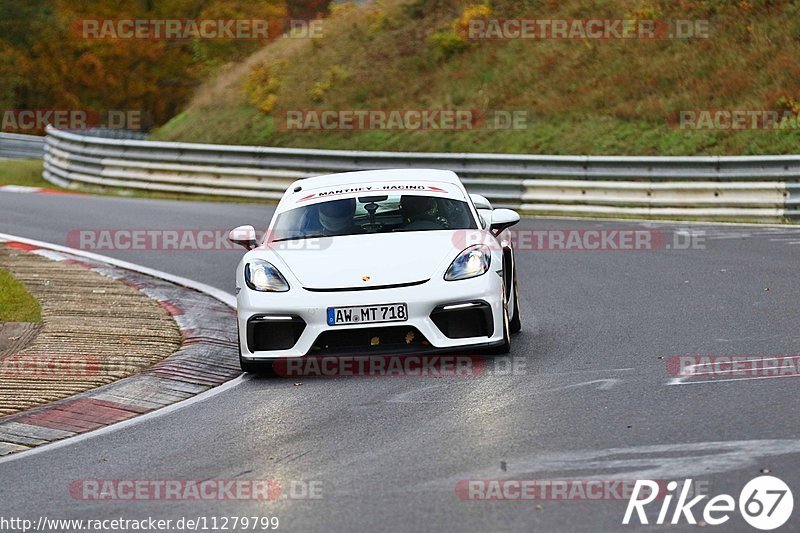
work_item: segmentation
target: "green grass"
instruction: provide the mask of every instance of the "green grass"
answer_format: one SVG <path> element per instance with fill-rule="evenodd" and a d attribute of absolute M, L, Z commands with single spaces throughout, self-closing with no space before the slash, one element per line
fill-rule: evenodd
<path fill-rule="evenodd" d="M 183 112 L 154 133 L 156 139 L 219 143 L 338 149 L 616 155 L 706 155 L 791 154 L 800 151 L 800 129 L 780 131 L 691 131 L 675 129 L 667 120 L 679 110 L 715 109 L 782 110 L 800 107 L 800 3 L 777 0 L 675 2 L 671 0 L 542 0 L 535 2 L 491 0 L 492 18 L 651 18 L 669 20 L 709 19 L 713 33 L 710 39 L 644 41 L 475 41 L 450 49 L 432 36 L 450 32 L 468 4 L 480 4 L 480 0 L 386 0 L 354 7 L 327 20 L 322 40 L 284 39 L 276 41 L 204 85 Z M 526 129 L 449 132 L 368 131 L 354 132 L 282 131 L 274 119 L 283 111 L 299 109 L 431 109 L 522 110 L 529 118 Z"/>
<path fill-rule="evenodd" d="M 7 270 L 0 268 L 0 322 L 41 322 L 41 309 L 38 302 L 26 289 L 22 283 L 14 279 Z"/>
<path fill-rule="evenodd" d="M 42 176 L 43 164 L 41 160 L 0 160 L 0 185 L 12 185 L 38 187 L 48 188 L 52 189 L 57 188 L 45 180 Z"/>

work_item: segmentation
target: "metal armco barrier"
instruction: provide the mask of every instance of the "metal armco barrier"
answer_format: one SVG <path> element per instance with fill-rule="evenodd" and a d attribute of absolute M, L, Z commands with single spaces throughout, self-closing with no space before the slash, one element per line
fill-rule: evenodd
<path fill-rule="evenodd" d="M 498 205 L 515 208 L 530 214 L 623 217 L 784 222 L 797 217 L 800 194 L 800 156 L 712 157 L 625 157 L 418 153 L 317 150 L 109 139 L 75 134 L 48 128 L 44 156 L 44 178 L 63 187 L 78 184 L 226 196 L 277 199 L 294 179 L 334 172 L 390 168 L 434 168 L 456 170 L 471 192 L 482 194 Z"/>
<path fill-rule="evenodd" d="M 41 136 L 6 133 L 0 133 L 0 158 L 19 159 L 39 159 L 43 157 L 44 153 L 45 137 Z"/>

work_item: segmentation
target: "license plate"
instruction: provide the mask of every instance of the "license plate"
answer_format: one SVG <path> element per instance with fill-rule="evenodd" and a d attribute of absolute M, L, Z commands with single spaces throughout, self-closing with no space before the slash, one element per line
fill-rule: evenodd
<path fill-rule="evenodd" d="M 327 321 L 330 326 L 355 324 L 374 323 L 406 321 L 408 316 L 407 306 L 404 302 L 397 304 L 391 304 L 368 306 L 336 307 L 329 307 L 327 310 Z"/>

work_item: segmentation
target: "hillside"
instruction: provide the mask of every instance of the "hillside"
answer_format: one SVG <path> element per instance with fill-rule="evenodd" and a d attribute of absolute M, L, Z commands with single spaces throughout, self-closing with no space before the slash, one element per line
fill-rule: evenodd
<path fill-rule="evenodd" d="M 0 2 L 0 109 L 4 110 L 2 130 L 41 134 L 42 126 L 21 128 L 8 119 L 17 110 L 86 110 L 100 113 L 110 110 L 132 110 L 141 115 L 141 126 L 161 125 L 186 105 L 200 83 L 230 63 L 240 61 L 261 48 L 268 38 L 277 37 L 290 19 L 314 16 L 327 8 L 327 0 L 172 0 L 119 2 L 115 0 L 89 0 L 81 2 L 66 0 L 10 0 Z M 231 22 L 243 19 L 258 19 L 270 23 L 271 33 L 262 39 L 134 38 L 119 38 L 113 29 L 121 27 L 120 21 L 143 23 L 177 19 L 188 23 L 205 20 Z M 102 25 L 112 31 L 96 31 Z"/>
<path fill-rule="evenodd" d="M 158 139 L 240 144 L 348 149 L 576 154 L 686 155 L 703 154 L 778 154 L 800 152 L 800 131 L 793 120 L 774 130 L 685 130 L 669 122 L 682 110 L 762 110 L 796 114 L 800 108 L 800 2 L 775 0 L 730 1 L 726 0 L 593 0 L 492 1 L 490 5 L 441 0 L 384 1 L 375 3 L 335 5 L 319 39 L 284 38 L 270 44 L 206 83 L 186 108 L 153 135 Z M 470 40 L 464 36 L 468 19 L 479 18 L 708 20 L 711 35 L 703 39 L 622 39 Z M 286 110 L 442 110 L 476 110 L 482 114 L 516 110 L 528 117 L 523 129 L 488 129 L 481 126 L 472 131 L 406 131 L 395 129 L 370 129 L 358 131 L 299 131 L 283 126 Z"/>

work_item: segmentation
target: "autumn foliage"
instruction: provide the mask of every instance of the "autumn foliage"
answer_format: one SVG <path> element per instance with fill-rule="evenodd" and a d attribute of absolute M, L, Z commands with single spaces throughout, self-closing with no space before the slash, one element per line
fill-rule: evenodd
<path fill-rule="evenodd" d="M 0 110 L 36 109 L 137 110 L 141 112 L 144 128 L 163 123 L 180 111 L 201 82 L 220 71 L 224 66 L 238 61 L 265 45 L 263 40 L 219 39 L 215 40 L 85 39 L 76 28 L 76 22 L 82 20 L 128 19 L 258 19 L 270 21 L 270 27 L 285 28 L 291 18 L 312 18 L 325 11 L 328 2 L 320 0 L 293 1 L 290 8 L 285 0 L 88 0 L 80 2 L 65 0 L 4 1 L 0 6 Z M 269 38 L 277 38 L 281 32 L 271 32 Z"/>

